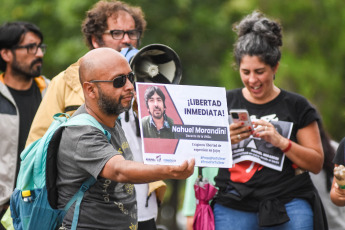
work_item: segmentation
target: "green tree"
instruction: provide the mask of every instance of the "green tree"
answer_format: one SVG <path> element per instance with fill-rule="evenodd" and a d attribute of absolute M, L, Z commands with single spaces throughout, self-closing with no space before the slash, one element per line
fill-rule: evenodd
<path fill-rule="evenodd" d="M 182 84 L 220 86 L 231 89 L 243 86 L 237 71 L 233 67 L 232 47 L 237 35 L 231 30 L 234 23 L 257 8 L 269 17 L 277 18 L 283 26 L 283 38 L 282 57 L 276 79 L 276 84 L 280 87 L 304 95 L 318 108 L 326 129 L 337 142 L 344 136 L 345 118 L 344 93 L 343 93 L 345 69 L 343 62 L 345 58 L 345 31 L 343 30 L 345 21 L 345 2 L 333 0 L 324 1 L 318 0 L 285 1 L 267 0 L 208 0 L 203 1 L 193 0 L 127 0 L 129 4 L 138 5 L 142 7 L 148 23 L 148 28 L 142 41 L 142 46 L 154 43 L 159 43 L 167 45 L 174 49 L 181 59 L 183 70 Z M 87 10 L 98 1 L 94 0 L 79 1 L 75 0 L 12 0 L 2 2 L 0 10 L 0 24 L 6 21 L 21 20 L 30 21 L 38 25 L 44 34 L 48 50 L 44 58 L 43 74 L 51 78 L 82 56 L 88 50 L 84 43 L 80 26 Z M 182 201 L 181 190 L 175 190 L 169 189 L 165 205 L 172 207 L 174 213 L 180 206 Z M 182 188 L 181 181 L 168 181 L 170 188 Z M 172 229 L 176 229 L 176 224 L 173 219 L 171 223 L 165 223 Z"/>
<path fill-rule="evenodd" d="M 148 28 L 142 42 L 142 46 L 154 43 L 161 43 L 169 46 L 175 50 L 180 57 L 183 69 L 183 75 L 182 84 L 220 86 L 230 89 L 242 86 L 238 73 L 232 67 L 232 46 L 236 37 L 231 25 L 255 9 L 259 9 L 268 16 L 280 19 L 284 29 L 284 44 L 282 50 L 282 58 L 276 81 L 278 86 L 301 94 L 307 97 L 319 110 L 326 127 L 334 139 L 339 140 L 344 136 L 344 132 L 337 127 L 345 126 L 345 107 L 341 106 L 344 100 L 342 89 L 344 82 L 343 76 L 345 72 L 343 62 L 345 53 L 344 32 L 341 28 L 345 21 L 345 2 L 332 0 L 328 1 L 313 0 L 289 2 L 285 1 L 263 0 L 259 1 L 247 0 L 216 0 L 208 1 L 186 0 L 169 0 L 165 1 L 153 0 L 127 0 L 128 3 L 141 6 L 145 12 L 148 23 Z M 49 1 L 39 0 L 14 0 L 3 2 L 0 11 L 0 22 L 19 20 L 31 21 L 39 26 L 44 34 L 48 50 L 44 60 L 43 74 L 51 78 L 82 56 L 88 50 L 84 43 L 80 26 L 87 10 L 98 1 L 53 0 Z M 334 119 L 339 124 L 333 125 Z"/>

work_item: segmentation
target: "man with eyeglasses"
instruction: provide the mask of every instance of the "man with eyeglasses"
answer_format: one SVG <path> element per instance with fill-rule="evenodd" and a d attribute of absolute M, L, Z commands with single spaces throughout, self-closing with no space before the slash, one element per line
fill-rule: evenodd
<path fill-rule="evenodd" d="M 4 73 L 0 73 L 0 158 L 0 204 L 1 218 L 9 203 L 10 196 L 14 188 L 17 175 L 19 171 L 20 159 L 20 154 L 24 147 L 29 132 L 30 126 L 44 94 L 50 81 L 41 75 L 42 61 L 46 48 L 43 43 L 43 35 L 36 25 L 26 22 L 9 22 L 3 24 L 0 28 L 0 70 Z"/>
<path fill-rule="evenodd" d="M 86 17 L 82 24 L 82 30 L 86 43 L 90 50 L 104 47 L 108 47 L 118 51 L 131 46 L 135 47 L 139 47 L 141 39 L 146 29 L 146 23 L 143 12 L 140 7 L 134 7 L 120 1 L 99 1 L 86 13 Z M 33 122 L 27 142 L 27 145 L 42 137 L 53 120 L 54 113 L 64 112 L 72 115 L 80 105 L 84 103 L 84 98 L 81 85 L 80 85 L 78 72 L 80 60 L 78 61 L 53 78 L 46 95 L 39 108 Z M 164 183 L 160 181 L 154 183 L 135 185 L 137 195 L 139 228 L 137 229 L 156 230 L 156 225 L 155 220 L 158 214 L 158 202 L 162 199 L 166 187 Z M 126 117 L 123 113 L 119 117 L 126 136 L 134 156 L 134 160 L 142 162 L 141 145 L 141 141 L 136 132 L 136 115 L 131 108 Z M 156 200 L 159 196 L 159 201 Z"/>
<path fill-rule="evenodd" d="M 98 2 L 86 13 L 86 17 L 82 24 L 82 30 L 86 43 L 90 50 L 102 47 L 108 47 L 118 51 L 131 46 L 138 47 L 142 36 L 146 28 L 146 23 L 142 10 L 138 7 L 134 7 L 120 1 L 107 1 L 103 0 Z M 53 78 L 47 93 L 38 110 L 32 125 L 27 142 L 27 145 L 43 136 L 53 119 L 54 113 L 63 112 L 73 114 L 76 110 L 84 101 L 78 73 L 79 67 L 79 60 Z"/>

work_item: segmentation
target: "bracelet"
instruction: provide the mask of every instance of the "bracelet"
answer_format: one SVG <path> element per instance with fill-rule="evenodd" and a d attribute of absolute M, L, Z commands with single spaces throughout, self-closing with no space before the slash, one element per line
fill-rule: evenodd
<path fill-rule="evenodd" d="M 286 153 L 285 152 L 289 151 L 292 146 L 292 142 L 289 138 L 289 143 L 287 147 L 283 150 L 282 151 L 282 152 Z"/>

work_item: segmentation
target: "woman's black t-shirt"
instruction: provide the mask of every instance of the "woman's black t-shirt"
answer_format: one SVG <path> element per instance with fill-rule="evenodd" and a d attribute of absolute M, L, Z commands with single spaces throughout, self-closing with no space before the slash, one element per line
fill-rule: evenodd
<path fill-rule="evenodd" d="M 258 164 L 247 161 L 238 163 L 235 168 L 229 169 L 221 168 L 215 179 L 217 188 L 219 186 L 219 192 L 216 199 L 217 203 L 234 208 L 238 208 L 242 210 L 249 210 L 245 205 L 252 199 L 251 194 L 253 190 L 267 189 L 277 186 L 295 175 L 292 163 L 286 156 L 285 158 L 282 171 L 275 170 Z M 236 89 L 227 92 L 227 100 L 228 110 L 233 109 L 247 109 L 252 121 L 263 119 L 270 122 L 278 122 L 282 121 L 292 123 L 292 128 L 290 138 L 292 141 L 297 142 L 296 134 L 298 130 L 305 127 L 311 123 L 319 119 L 317 112 L 305 98 L 297 94 L 282 90 L 276 98 L 265 104 L 255 104 L 248 101 L 243 97 L 242 89 Z M 244 143 L 253 145 L 255 143 L 254 148 L 265 148 L 265 151 L 275 151 L 276 154 L 284 154 L 281 150 L 273 146 L 266 142 L 262 145 L 262 140 L 255 140 L 255 142 L 243 142 Z M 243 147 L 243 144 L 232 145 L 233 153 L 237 149 Z M 286 132 L 287 130 L 280 130 L 279 132 Z M 286 129 L 286 127 L 282 126 L 282 129 Z M 241 165 L 245 167 L 236 167 Z M 235 202 L 236 200 L 241 202 Z M 244 202 L 246 199 L 248 202 Z"/>

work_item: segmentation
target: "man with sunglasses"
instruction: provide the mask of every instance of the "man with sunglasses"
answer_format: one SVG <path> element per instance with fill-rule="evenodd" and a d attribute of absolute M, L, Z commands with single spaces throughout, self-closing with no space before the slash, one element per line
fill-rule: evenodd
<path fill-rule="evenodd" d="M 48 85 L 49 80 L 41 76 L 42 62 L 46 47 L 43 43 L 43 35 L 36 25 L 26 22 L 9 22 L 3 24 L 0 28 L 0 69 L 4 72 L 0 74 L 0 153 L 0 211 L 1 213 L 0 218 L 8 205 L 10 196 L 15 186 L 15 181 L 19 171 L 20 159 L 20 154 L 24 147 L 29 131 L 31 123 L 33 119 Z"/>
<path fill-rule="evenodd" d="M 67 127 L 63 130 L 57 157 L 57 166 L 58 208 L 63 208 L 80 187 L 90 176 L 96 179 L 95 184 L 91 186 L 80 204 L 80 214 L 77 229 L 137 229 L 137 216 L 134 183 L 144 183 L 165 179 L 185 179 L 193 173 L 195 160 L 185 161 L 180 166 L 157 165 L 146 165 L 140 162 L 135 162 L 129 145 L 117 118 L 122 113 L 130 109 L 134 95 L 134 77 L 126 58 L 118 52 L 110 48 L 100 48 L 89 51 L 81 60 L 79 71 L 82 88 L 86 103 L 79 107 L 73 116 L 77 119 L 79 114 L 87 113 L 96 119 L 111 136 L 110 142 L 102 131 L 92 126 L 73 126 Z M 74 208 L 71 208 L 65 216 L 62 229 L 70 229 L 72 223 Z"/>
<path fill-rule="evenodd" d="M 110 82 L 112 83 L 114 88 L 119 88 L 123 87 L 126 84 L 127 78 L 133 85 L 134 81 L 134 74 L 135 73 L 131 72 L 127 75 L 120 75 L 112 80 L 95 80 L 89 81 L 93 83 L 106 82 Z"/>
<path fill-rule="evenodd" d="M 113 0 L 109 1 L 99 1 L 86 13 L 86 17 L 82 24 L 82 30 L 86 43 L 90 50 L 102 47 L 108 47 L 118 51 L 124 48 L 132 46 L 137 48 L 140 44 L 140 40 L 144 33 L 146 28 L 146 22 L 141 8 L 132 6 L 122 2 Z M 33 122 L 27 142 L 27 145 L 42 137 L 53 120 L 53 114 L 63 112 L 72 115 L 80 105 L 84 103 L 84 98 L 81 85 L 80 85 L 78 72 L 80 60 L 78 61 L 53 78 L 46 95 L 39 108 Z M 158 188 L 165 192 L 165 185 L 162 181 L 148 184 L 139 184 L 134 186 L 137 194 L 139 229 L 152 230 L 156 229 L 155 219 L 157 218 L 158 210 L 158 206 L 156 194 L 153 190 Z M 119 117 L 135 159 L 133 160 L 142 162 L 141 145 L 141 141 L 136 132 L 135 113 L 131 109 L 126 116 L 122 114 Z M 115 86 L 121 86 L 121 80 L 115 81 Z M 164 194 L 163 192 L 157 192 L 161 200 Z"/>

